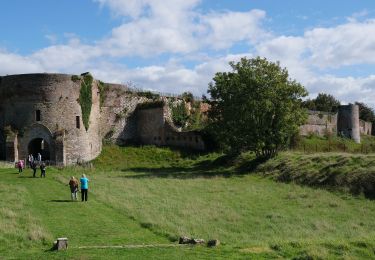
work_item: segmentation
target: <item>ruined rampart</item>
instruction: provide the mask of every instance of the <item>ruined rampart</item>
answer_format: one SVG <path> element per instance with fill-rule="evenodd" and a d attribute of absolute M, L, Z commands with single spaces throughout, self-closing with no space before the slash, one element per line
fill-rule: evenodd
<path fill-rule="evenodd" d="M 29 154 L 41 153 L 43 160 L 62 165 L 74 164 L 79 162 L 92 160 L 101 153 L 103 139 L 107 141 L 121 145 L 133 143 L 168 145 L 201 149 L 205 146 L 197 132 L 180 132 L 166 118 L 168 107 L 166 106 L 160 110 L 139 109 L 139 104 L 152 101 L 147 95 L 143 95 L 122 85 L 103 83 L 95 80 L 87 73 L 80 75 L 51 74 L 43 73 L 41 74 L 25 74 L 0 77 L 0 159 L 15 161 L 19 159 L 26 159 Z"/>

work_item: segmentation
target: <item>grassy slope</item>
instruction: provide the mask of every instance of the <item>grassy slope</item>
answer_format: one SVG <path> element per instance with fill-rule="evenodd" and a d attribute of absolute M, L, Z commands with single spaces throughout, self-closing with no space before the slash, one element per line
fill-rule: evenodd
<path fill-rule="evenodd" d="M 349 192 L 356 195 L 364 195 L 369 198 L 375 199 L 375 154 L 366 155 L 360 154 L 355 155 L 343 153 L 322 153 L 312 154 L 290 153 L 284 153 L 273 159 L 258 167 L 259 171 L 266 175 L 272 176 L 277 180 L 285 182 L 293 182 L 313 186 Z"/>
<path fill-rule="evenodd" d="M 276 183 L 259 175 L 233 174 L 234 169 L 216 166 L 215 154 L 192 159 L 180 153 L 151 147 L 137 148 L 106 147 L 102 155 L 94 162 L 95 169 L 70 168 L 62 170 L 49 169 L 46 179 L 19 178 L 13 169 L 0 171 L 1 190 L 5 190 L 1 206 L 0 223 L 7 221 L 19 222 L 17 218 L 23 218 L 22 223 L 9 229 L 8 235 L 0 237 L 0 257 L 33 257 L 104 258 L 126 257 L 136 259 L 148 258 L 163 259 L 185 258 L 190 259 L 210 259 L 215 258 L 232 259 L 239 258 L 302 257 L 340 258 L 344 257 L 373 258 L 375 246 L 375 205 L 373 201 L 343 193 L 336 193 L 289 184 Z M 224 244 L 215 250 L 203 247 L 115 249 L 85 250 L 76 248 L 82 245 L 159 244 L 173 244 L 180 234 L 208 239 L 218 237 Z M 84 172 L 92 179 L 88 204 L 66 202 L 69 198 L 67 182 L 70 175 L 78 176 Z M 52 238 L 68 236 L 72 247 L 66 252 L 43 252 L 50 247 Z M 269 161 L 267 168 L 273 163 L 277 166 L 277 161 Z M 6 203 L 17 199 L 23 203 Z M 23 195 L 14 197 L 15 192 Z M 37 234 L 31 238 L 29 234 Z"/>
<path fill-rule="evenodd" d="M 307 137 L 303 137 L 297 141 L 293 150 L 307 153 L 328 152 L 339 152 L 362 153 L 371 153 L 375 152 L 375 137 L 365 135 L 361 136 L 361 143 L 359 144 L 350 139 L 333 136 L 328 137 L 330 138 L 312 135 Z"/>

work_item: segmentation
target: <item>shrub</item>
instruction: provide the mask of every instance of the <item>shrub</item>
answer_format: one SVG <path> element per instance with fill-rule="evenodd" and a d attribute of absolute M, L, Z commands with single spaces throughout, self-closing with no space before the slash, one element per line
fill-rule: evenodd
<path fill-rule="evenodd" d="M 189 116 L 184 102 L 181 102 L 176 105 L 171 105 L 172 119 L 174 124 L 179 127 L 183 127 L 185 126 L 187 121 L 189 118 Z"/>

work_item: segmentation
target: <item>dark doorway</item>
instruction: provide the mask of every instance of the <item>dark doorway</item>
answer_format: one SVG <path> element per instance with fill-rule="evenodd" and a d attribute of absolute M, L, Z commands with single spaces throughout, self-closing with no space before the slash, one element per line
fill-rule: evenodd
<path fill-rule="evenodd" d="M 35 159 L 36 157 L 37 159 L 37 154 L 40 153 L 43 161 L 48 160 L 50 160 L 50 151 L 48 142 L 41 138 L 38 138 L 31 140 L 28 146 L 28 153 L 33 155 Z"/>
<path fill-rule="evenodd" d="M 4 131 L 0 131 L 0 160 L 5 160 L 6 158 L 6 151 L 5 153 L 6 147 L 5 136 L 3 132 Z"/>

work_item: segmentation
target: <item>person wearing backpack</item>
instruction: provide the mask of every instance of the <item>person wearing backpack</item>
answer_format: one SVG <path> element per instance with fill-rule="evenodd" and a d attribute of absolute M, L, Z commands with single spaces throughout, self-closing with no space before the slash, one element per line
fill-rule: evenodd
<path fill-rule="evenodd" d="M 72 201 L 75 200 L 77 200 L 78 185 L 78 181 L 73 175 L 70 180 L 68 185 L 70 186 L 71 196 Z"/>

